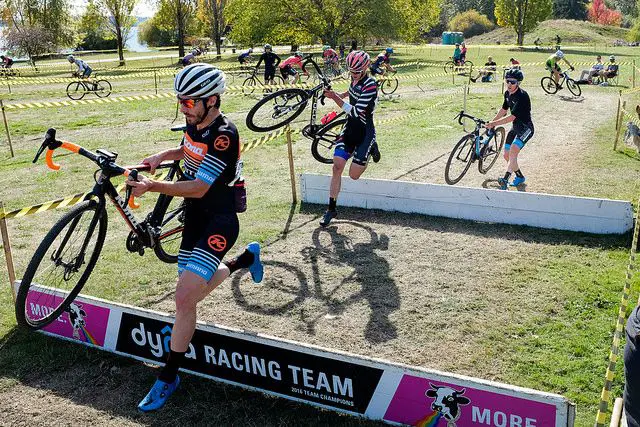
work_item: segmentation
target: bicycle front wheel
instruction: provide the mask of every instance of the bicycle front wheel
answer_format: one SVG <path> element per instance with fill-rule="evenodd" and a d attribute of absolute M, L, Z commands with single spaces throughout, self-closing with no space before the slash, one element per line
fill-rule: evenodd
<path fill-rule="evenodd" d="M 466 135 L 456 144 L 449 157 L 445 169 L 445 180 L 449 185 L 453 185 L 460 181 L 466 173 L 474 159 L 473 156 L 474 140 L 475 138 L 473 134 Z"/>
<path fill-rule="evenodd" d="M 396 77 L 392 77 L 382 81 L 380 88 L 383 94 L 389 95 L 394 93 L 398 87 L 399 82 L 397 78 Z"/>
<path fill-rule="evenodd" d="M 250 77 L 246 79 L 245 80 L 242 85 L 242 91 L 244 95 L 249 95 L 253 93 L 255 89 L 256 83 L 256 81 L 254 77 Z"/>
<path fill-rule="evenodd" d="M 329 164 L 333 163 L 333 149 L 336 143 L 337 138 L 342 132 L 346 123 L 347 119 L 339 119 L 331 122 L 320 129 L 314 138 L 311 147 L 311 153 L 316 160 L 322 163 Z"/>
<path fill-rule="evenodd" d="M 566 82 L 567 87 L 571 93 L 575 96 L 580 96 L 581 94 L 581 87 L 572 79 L 567 79 Z"/>
<path fill-rule="evenodd" d="M 177 263 L 179 251 L 182 239 L 182 234 L 184 227 L 184 214 L 185 208 L 184 199 L 165 195 L 160 195 L 165 197 L 161 202 L 166 205 L 162 221 L 160 225 L 160 231 L 154 249 L 156 256 L 162 261 L 166 263 Z"/>
<path fill-rule="evenodd" d="M 73 100 L 81 100 L 84 96 L 86 91 L 84 86 L 80 81 L 75 81 L 68 84 L 66 91 L 68 97 Z"/>
<path fill-rule="evenodd" d="M 267 96 L 254 105 L 248 114 L 246 120 L 247 127 L 251 130 L 257 132 L 269 132 L 284 126 L 292 121 L 301 114 L 307 104 L 310 95 L 304 90 L 295 88 L 279 90 Z"/>
<path fill-rule="evenodd" d="M 542 88 L 546 93 L 551 94 L 555 94 L 558 90 L 557 86 L 555 82 L 551 77 L 547 76 L 542 78 L 540 83 Z"/>
<path fill-rule="evenodd" d="M 445 62 L 444 69 L 445 73 L 453 73 L 455 66 L 454 62 L 450 61 L 446 63 Z"/>
<path fill-rule="evenodd" d="M 504 128 L 500 127 L 495 129 L 495 133 L 484 147 L 480 150 L 480 156 L 478 166 L 479 173 L 485 174 L 489 171 L 496 161 L 499 156 L 505 141 L 505 132 Z"/>
<path fill-rule="evenodd" d="M 57 319 L 70 305 L 86 283 L 97 261 L 104 242 L 107 228 L 107 213 L 95 200 L 88 200 L 77 205 L 62 217 L 47 234 L 33 256 L 21 281 L 16 300 L 16 317 L 19 324 L 34 330 L 42 328 Z"/>
<path fill-rule="evenodd" d="M 111 83 L 106 80 L 98 80 L 95 84 L 95 92 L 98 97 L 107 97 L 111 94 L 112 88 Z"/>

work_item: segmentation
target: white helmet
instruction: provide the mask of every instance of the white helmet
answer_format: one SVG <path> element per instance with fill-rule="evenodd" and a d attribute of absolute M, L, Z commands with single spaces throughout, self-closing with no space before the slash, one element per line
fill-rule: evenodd
<path fill-rule="evenodd" d="M 174 88 L 178 96 L 189 98 L 206 98 L 215 95 L 219 95 L 225 92 L 225 76 L 223 72 L 209 64 L 203 63 L 196 63 L 188 66 L 181 70 L 177 75 L 174 82 Z"/>
<path fill-rule="evenodd" d="M 67 59 L 69 62 L 73 62 L 75 59 L 73 55 L 69 55 L 68 54 Z"/>
<path fill-rule="evenodd" d="M 555 54 L 556 57 L 560 59 L 562 59 L 564 57 L 564 53 L 560 50 L 558 50 Z"/>
<path fill-rule="evenodd" d="M 615 57 L 614 55 L 610 55 L 609 60 L 611 61 L 615 61 Z"/>
<path fill-rule="evenodd" d="M 253 48 L 249 48 L 248 51 L 249 53 L 253 53 Z"/>

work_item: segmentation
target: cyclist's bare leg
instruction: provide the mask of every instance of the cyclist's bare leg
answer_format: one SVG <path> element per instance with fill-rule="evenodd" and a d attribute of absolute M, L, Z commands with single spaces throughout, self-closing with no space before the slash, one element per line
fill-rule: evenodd
<path fill-rule="evenodd" d="M 359 179 L 366 169 L 367 168 L 366 164 L 365 166 L 355 164 L 352 162 L 350 166 L 349 173 L 350 178 L 354 180 L 355 180 Z"/>
<path fill-rule="evenodd" d="M 179 352 L 186 352 L 195 330 L 196 323 L 197 303 L 202 300 L 227 278 L 230 274 L 228 267 L 221 263 L 211 279 L 208 283 L 201 277 L 190 271 L 184 271 L 180 276 L 178 280 L 175 297 L 176 309 L 175 322 L 172 329 L 170 346 L 172 351 Z"/>
<path fill-rule="evenodd" d="M 330 187 L 330 197 L 336 199 L 337 199 L 339 193 L 341 188 L 341 178 L 347 162 L 343 157 L 334 156 L 333 161 L 332 177 Z"/>
<path fill-rule="evenodd" d="M 560 73 L 558 71 L 554 70 L 553 73 L 553 78 L 556 84 L 560 83 L 559 82 L 560 77 Z"/>
<path fill-rule="evenodd" d="M 519 170 L 517 159 L 520 149 L 517 145 L 513 144 L 512 143 L 508 156 L 508 164 L 507 171 L 512 173 L 518 170 Z"/>

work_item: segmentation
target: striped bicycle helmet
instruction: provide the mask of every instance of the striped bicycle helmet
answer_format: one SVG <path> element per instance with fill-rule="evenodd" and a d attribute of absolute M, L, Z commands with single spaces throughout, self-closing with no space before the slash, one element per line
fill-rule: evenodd
<path fill-rule="evenodd" d="M 346 65 L 349 71 L 352 72 L 359 73 L 365 71 L 369 67 L 370 63 L 370 55 L 363 51 L 358 50 L 350 52 L 347 56 L 346 61 Z"/>
<path fill-rule="evenodd" d="M 209 64 L 203 63 L 196 63 L 188 66 L 181 70 L 177 75 L 174 82 L 174 89 L 179 97 L 188 98 L 206 98 L 215 95 L 219 95 L 225 92 L 225 76 L 223 72 Z"/>

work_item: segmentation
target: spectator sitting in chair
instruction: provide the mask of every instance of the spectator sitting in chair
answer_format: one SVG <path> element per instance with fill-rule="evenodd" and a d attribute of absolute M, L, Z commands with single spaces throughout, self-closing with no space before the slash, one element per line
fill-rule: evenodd
<path fill-rule="evenodd" d="M 598 76 L 604 69 L 604 65 L 602 63 L 602 59 L 599 54 L 596 59 L 597 62 L 593 65 L 590 70 L 583 70 L 580 77 L 579 81 L 586 81 L 589 83 L 591 83 L 594 76 Z"/>
<path fill-rule="evenodd" d="M 475 83 L 477 79 L 481 77 L 481 82 L 490 82 L 493 75 L 496 70 L 497 65 L 490 55 L 487 62 L 483 65 L 485 65 L 483 69 L 480 69 L 478 75 L 474 78 L 469 79 Z"/>
<path fill-rule="evenodd" d="M 520 70 L 521 68 L 520 62 L 514 58 L 510 58 L 510 68 L 512 69 L 516 69 Z"/>
<path fill-rule="evenodd" d="M 610 62 L 607 66 L 606 70 L 602 71 L 600 74 L 604 79 L 607 83 L 608 79 L 616 77 L 618 74 L 619 66 L 615 62 L 615 58 L 612 54 L 609 58 Z"/>

